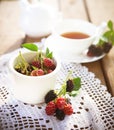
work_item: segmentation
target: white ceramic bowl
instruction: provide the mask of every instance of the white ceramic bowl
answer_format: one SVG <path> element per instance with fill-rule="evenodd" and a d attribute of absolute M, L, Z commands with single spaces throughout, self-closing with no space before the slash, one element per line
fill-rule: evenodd
<path fill-rule="evenodd" d="M 96 37 L 97 31 L 97 27 L 93 24 L 83 20 L 73 19 L 65 19 L 61 21 L 60 21 L 54 28 L 51 36 L 47 38 L 45 42 L 45 46 L 49 48 L 51 50 L 58 53 L 62 56 L 64 55 L 65 56 L 69 55 L 70 56 L 75 56 L 80 54 L 84 52 L 94 41 Z M 89 35 L 89 37 L 88 38 L 80 39 L 76 39 L 66 38 L 62 36 L 61 35 L 61 34 L 66 33 L 68 32 L 79 32 L 84 33 Z"/>
<path fill-rule="evenodd" d="M 27 76 L 22 74 L 18 72 L 14 69 L 14 65 L 16 64 L 17 60 L 17 58 L 18 54 L 11 58 L 11 60 L 9 62 L 9 67 L 11 74 L 12 75 L 14 79 L 13 92 L 14 95 L 17 99 L 26 103 L 32 104 L 36 104 L 44 102 L 44 97 L 47 92 L 52 89 L 54 89 L 56 81 L 57 75 L 58 71 L 59 72 L 61 65 L 59 60 L 56 55 L 55 57 L 54 55 L 54 59 L 56 63 L 56 67 L 54 71 L 48 74 L 41 76 Z M 36 54 L 36 52 L 25 52 L 21 54 L 24 56 L 24 57 L 28 62 L 32 60 L 32 59 Z"/>

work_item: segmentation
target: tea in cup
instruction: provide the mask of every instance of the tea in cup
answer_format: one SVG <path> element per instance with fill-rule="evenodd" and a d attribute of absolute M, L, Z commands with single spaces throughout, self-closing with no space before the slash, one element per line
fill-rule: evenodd
<path fill-rule="evenodd" d="M 86 50 L 87 50 L 89 46 L 93 43 L 97 35 L 97 31 L 98 27 L 93 24 L 89 22 L 83 20 L 73 19 L 63 19 L 62 21 L 58 22 L 54 28 L 53 27 L 52 35 L 47 38 L 45 42 L 45 46 L 47 47 L 54 52 L 58 53 L 63 59 L 67 59 L 67 57 L 73 57 L 81 54 Z"/>

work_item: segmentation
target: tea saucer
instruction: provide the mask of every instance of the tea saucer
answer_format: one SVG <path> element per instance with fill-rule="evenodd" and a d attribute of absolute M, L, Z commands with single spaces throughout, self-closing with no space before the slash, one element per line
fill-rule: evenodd
<path fill-rule="evenodd" d="M 79 55 L 71 55 L 73 56 L 64 54 L 64 51 L 60 56 L 61 60 L 64 62 L 68 62 L 81 63 L 88 63 L 96 61 L 102 59 L 105 55 L 104 53 L 103 55 L 96 57 L 90 57 L 86 55 L 88 54 L 84 53 L 88 51 L 85 51 L 85 52 Z"/>
<path fill-rule="evenodd" d="M 74 54 L 71 52 L 70 54 L 65 52 L 64 53 L 64 49 L 62 53 L 60 52 L 58 48 L 54 48 L 50 51 L 54 51 L 52 52 L 55 53 L 59 56 L 62 61 L 67 62 L 82 63 L 87 63 L 96 61 L 101 59 L 107 54 L 102 54 L 101 56 L 93 57 L 91 57 L 87 56 L 87 51 L 89 50 L 85 50 L 83 53 L 76 55 L 78 54 Z M 46 40 L 45 38 L 45 42 L 44 46 L 47 47 L 52 46 L 50 45 L 54 43 L 52 36 L 51 34 Z"/>
<path fill-rule="evenodd" d="M 67 61 L 71 62 L 80 63 L 88 63 L 96 61 L 102 59 L 105 55 L 104 53 L 103 55 L 96 57 L 91 57 L 87 56 L 86 51 L 87 53 L 87 49 L 83 54 L 77 55 L 71 58 L 69 58 L 71 57 L 67 58 Z"/>

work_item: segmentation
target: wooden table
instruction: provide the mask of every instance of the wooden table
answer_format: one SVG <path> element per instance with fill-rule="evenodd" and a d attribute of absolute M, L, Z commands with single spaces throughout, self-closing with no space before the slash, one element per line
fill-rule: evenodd
<path fill-rule="evenodd" d="M 97 25 L 101 24 L 101 22 L 110 20 L 114 21 L 114 0 L 109 0 L 111 1 L 105 0 L 41 0 L 44 2 L 56 7 L 62 12 L 63 16 L 63 18 L 76 18 L 86 20 L 91 22 Z M 21 44 L 27 40 L 25 36 L 27 35 L 22 31 L 22 30 L 19 25 L 20 14 L 20 10 L 19 1 L 17 0 L 6 0 L 8 1 L 2 0 L 4 1 L 0 1 L 0 48 L 0 55 L 4 54 L 13 50 L 20 47 L 20 43 Z M 114 77 L 113 79 L 114 73 L 114 46 L 108 54 L 102 59 L 98 61 L 90 63 L 85 63 L 82 65 L 88 67 L 89 71 L 95 73 L 96 77 L 100 79 L 102 84 L 107 86 L 108 91 L 114 96 Z"/>

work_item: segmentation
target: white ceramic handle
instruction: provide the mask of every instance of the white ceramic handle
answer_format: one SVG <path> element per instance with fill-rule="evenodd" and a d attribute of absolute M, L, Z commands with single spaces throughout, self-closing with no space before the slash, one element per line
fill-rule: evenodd
<path fill-rule="evenodd" d="M 101 36 L 105 30 L 107 25 L 107 23 L 106 22 L 102 22 L 100 26 L 97 27 L 96 38 L 94 42 L 93 43 L 93 44 L 97 44 Z"/>
<path fill-rule="evenodd" d="M 101 23 L 100 27 L 99 25 L 98 28 L 98 35 L 102 35 L 106 28 L 107 24 L 108 23 L 105 22 Z"/>

